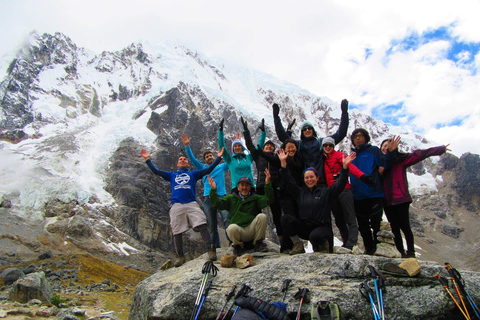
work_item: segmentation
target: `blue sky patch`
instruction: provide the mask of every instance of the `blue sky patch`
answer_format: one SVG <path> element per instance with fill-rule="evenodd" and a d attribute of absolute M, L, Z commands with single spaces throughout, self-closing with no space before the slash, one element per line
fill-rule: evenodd
<path fill-rule="evenodd" d="M 473 72 L 472 67 L 475 55 L 480 52 L 480 42 L 466 42 L 462 41 L 457 37 L 453 37 L 451 32 L 455 24 L 451 24 L 449 25 L 429 30 L 420 34 L 416 31 L 412 31 L 403 38 L 392 40 L 389 47 L 385 53 L 385 57 L 383 60 L 384 65 L 388 64 L 389 56 L 397 52 L 412 51 L 418 50 L 422 46 L 429 43 L 437 41 L 447 41 L 451 44 L 446 52 L 444 58 L 453 61 L 457 66 L 465 69 L 469 69 Z"/>
<path fill-rule="evenodd" d="M 452 120 L 448 122 L 440 123 L 435 124 L 435 128 L 438 129 L 445 127 L 447 127 L 456 126 L 461 127 L 466 119 L 468 119 L 468 116 L 464 116 L 462 117 L 457 117 Z"/>

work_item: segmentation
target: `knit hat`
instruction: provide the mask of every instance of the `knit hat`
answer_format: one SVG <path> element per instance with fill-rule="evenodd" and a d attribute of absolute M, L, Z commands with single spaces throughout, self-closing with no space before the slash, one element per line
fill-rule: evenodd
<path fill-rule="evenodd" d="M 305 127 L 311 127 L 313 131 L 313 137 L 317 137 L 317 135 L 313 125 L 310 121 L 304 121 L 301 126 L 301 139 L 303 139 L 304 135 L 303 136 L 303 131 Z"/>
<path fill-rule="evenodd" d="M 244 177 L 239 178 L 237 185 L 241 183 L 242 182 L 247 183 L 251 185 L 252 185 L 250 179 L 250 178 L 244 176 Z"/>
<path fill-rule="evenodd" d="M 327 138 L 323 138 L 322 143 L 322 148 L 323 146 L 323 145 L 327 144 L 331 144 L 335 146 L 335 142 L 333 138 L 331 137 L 325 137 Z"/>
<path fill-rule="evenodd" d="M 231 150 L 232 148 L 232 154 L 235 154 L 234 150 L 234 146 L 237 144 L 240 144 L 242 147 L 242 151 L 246 150 L 245 149 L 245 147 L 240 139 L 235 139 L 232 143 Z"/>

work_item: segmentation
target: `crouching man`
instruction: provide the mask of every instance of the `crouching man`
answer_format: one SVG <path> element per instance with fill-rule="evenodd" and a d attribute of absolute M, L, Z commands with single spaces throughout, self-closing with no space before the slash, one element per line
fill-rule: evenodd
<path fill-rule="evenodd" d="M 232 243 L 234 256 L 238 256 L 242 254 L 245 242 L 253 242 L 254 246 L 254 251 L 261 252 L 267 252 L 267 247 L 265 242 L 264 242 L 267 224 L 267 216 L 260 211 L 274 202 L 274 192 L 270 182 L 271 177 L 268 169 L 265 169 L 266 180 L 265 181 L 265 195 L 257 195 L 252 189 L 251 180 L 247 177 L 241 177 L 238 182 L 237 189 L 234 193 L 228 195 L 222 198 L 218 197 L 214 179 L 209 177 L 209 183 L 211 187 L 210 198 L 212 206 L 220 210 L 228 210 L 230 213 L 230 224 L 226 231 Z"/>

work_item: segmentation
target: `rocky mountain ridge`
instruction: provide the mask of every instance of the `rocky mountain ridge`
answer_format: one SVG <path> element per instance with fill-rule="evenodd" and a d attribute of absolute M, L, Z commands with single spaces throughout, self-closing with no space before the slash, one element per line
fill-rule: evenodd
<path fill-rule="evenodd" d="M 308 119 L 315 124 L 318 134 L 323 136 L 334 132 L 339 124 L 340 109 L 338 104 L 325 97 L 317 97 L 296 86 L 242 66 L 215 62 L 183 46 L 166 44 L 150 47 L 139 43 L 115 52 L 104 52 L 98 55 L 76 46 L 72 40 L 59 32 L 53 35 L 32 33 L 26 45 L 8 67 L 6 76 L 0 83 L 0 154 L 2 158 L 0 165 L 4 183 L 0 188 L 0 208 L 2 253 L 32 254 L 50 248 L 63 252 L 74 250 L 102 255 L 116 254 L 124 256 L 146 251 L 155 265 L 172 251 L 173 243 L 168 221 L 169 188 L 167 184 L 150 173 L 139 153 L 141 147 L 153 151 L 152 160 L 160 169 L 173 170 L 176 156 L 184 150 L 179 136 L 185 132 L 193 138 L 191 146 L 194 153 L 200 160 L 203 149 L 216 149 L 218 122 L 224 117 L 228 148 L 235 132 L 242 130 L 239 119 L 242 115 L 248 122 L 255 140 L 259 138 L 258 126 L 261 118 L 265 118 L 268 137 L 277 142 L 271 114 L 271 103 L 280 103 L 282 120 L 285 124 L 296 118 L 295 136 L 298 137 L 299 123 Z M 447 154 L 438 159 L 429 159 L 411 168 L 410 182 L 420 179 L 414 186 L 415 201 L 412 205 L 412 221 L 422 254 L 430 260 L 456 259 L 466 268 L 478 270 L 480 255 L 478 225 L 480 178 L 480 160 L 478 155 L 466 154 L 460 158 Z M 393 134 L 402 134 L 404 151 L 433 145 L 417 134 L 401 132 L 355 110 L 349 110 L 350 119 L 349 133 L 359 127 L 367 128 L 374 144 Z M 185 244 L 192 258 L 203 252 L 195 233 L 190 232 Z M 348 152 L 351 143 L 346 137 L 339 148 Z M 199 183 L 197 194 L 201 195 L 202 187 Z"/>

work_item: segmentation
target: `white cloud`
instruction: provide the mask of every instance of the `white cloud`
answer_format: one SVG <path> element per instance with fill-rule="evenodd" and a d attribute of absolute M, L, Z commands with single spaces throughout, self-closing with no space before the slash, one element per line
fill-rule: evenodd
<path fill-rule="evenodd" d="M 5 55 L 21 43 L 24 37 L 34 29 L 41 33 L 63 32 L 78 45 L 97 52 L 120 49 L 133 42 L 145 40 L 152 42 L 167 39 L 176 39 L 210 56 L 217 56 L 237 61 L 299 85 L 320 96 L 326 96 L 337 102 L 346 97 L 353 103 L 365 105 L 368 111 L 379 105 L 404 103 L 404 110 L 415 117 L 414 122 L 405 114 L 405 126 L 422 131 L 430 137 L 453 134 L 463 136 L 462 132 L 479 131 L 478 116 L 480 73 L 480 57 L 478 53 L 469 70 L 461 63 L 444 59 L 449 42 L 440 40 L 425 44 L 414 50 L 392 52 L 386 65 L 385 54 L 393 39 L 400 39 L 413 32 L 419 33 L 452 25 L 451 34 L 463 41 L 480 42 L 480 21 L 477 16 L 480 11 L 480 1 L 474 0 L 446 1 L 419 1 L 408 0 L 395 3 L 375 0 L 357 1 L 256 1 L 249 0 L 237 2 L 219 0 L 205 1 L 169 1 L 139 0 L 133 3 L 129 1 L 96 1 L 30 0 L 18 1 L 0 0 L 0 70 L 4 70 L 11 56 Z M 433 129 L 437 123 L 449 123 L 454 117 L 471 117 L 460 127 Z M 480 154 L 480 143 L 465 144 L 451 140 L 453 150 L 469 150 Z M 366 59 L 365 49 L 370 49 L 371 55 Z M 468 58 L 468 54 L 460 53 L 463 57 Z"/>

